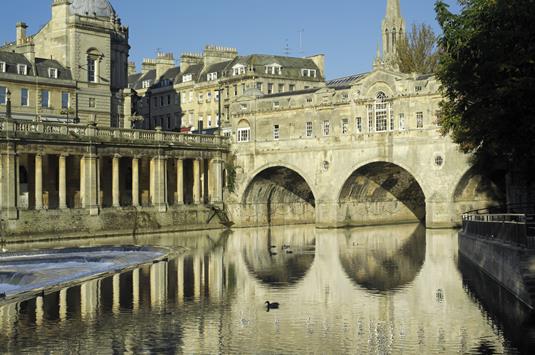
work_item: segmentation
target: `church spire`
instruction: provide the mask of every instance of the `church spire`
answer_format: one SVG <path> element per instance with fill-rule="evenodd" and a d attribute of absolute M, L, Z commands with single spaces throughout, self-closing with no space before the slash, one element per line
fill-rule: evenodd
<path fill-rule="evenodd" d="M 388 0 L 387 2 L 387 6 L 386 15 L 385 19 L 397 19 L 401 18 L 400 4 L 400 0 Z"/>
<path fill-rule="evenodd" d="M 392 68 L 396 68 L 395 64 L 397 45 L 405 36 L 405 23 L 403 18 L 401 15 L 400 4 L 400 0 L 387 0 L 387 5 L 385 18 L 383 19 L 382 26 L 383 52 L 383 60 L 384 64 Z"/>

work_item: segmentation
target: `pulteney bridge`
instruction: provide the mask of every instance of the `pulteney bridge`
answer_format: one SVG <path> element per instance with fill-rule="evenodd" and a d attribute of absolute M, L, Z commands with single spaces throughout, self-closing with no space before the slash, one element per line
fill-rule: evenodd
<path fill-rule="evenodd" d="M 501 199 L 500 183 L 478 175 L 471 167 L 468 156 L 460 152 L 457 145 L 438 131 L 436 116 L 440 97 L 437 93 L 438 86 L 432 77 L 420 78 L 379 69 L 369 74 L 347 78 L 347 82 L 330 83 L 326 88 L 304 92 L 262 96 L 254 93 L 239 100 L 232 107 L 232 125 L 237 128 L 233 151 L 236 170 L 236 187 L 228 206 L 233 220 L 242 225 L 302 223 L 314 223 L 320 227 L 335 227 L 425 221 L 426 225 L 433 228 L 450 227 L 460 224 L 460 214 L 465 211 L 485 207 Z"/>

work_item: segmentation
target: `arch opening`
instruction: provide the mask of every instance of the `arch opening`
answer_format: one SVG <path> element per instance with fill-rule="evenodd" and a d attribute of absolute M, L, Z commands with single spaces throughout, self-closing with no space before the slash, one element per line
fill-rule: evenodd
<path fill-rule="evenodd" d="M 505 172 L 501 171 L 497 171 L 491 174 L 481 174 L 476 168 L 472 168 L 463 175 L 455 189 L 453 200 L 455 204 L 456 211 L 458 215 L 471 211 L 490 208 L 503 206 L 505 202 Z"/>
<path fill-rule="evenodd" d="M 250 223 L 254 225 L 274 225 L 297 224 L 306 224 L 315 222 L 315 197 L 310 187 L 303 177 L 293 170 L 282 166 L 278 166 L 265 169 L 254 177 L 245 191 L 242 204 Z"/>
<path fill-rule="evenodd" d="M 374 225 L 425 221 L 426 211 L 425 195 L 420 185 L 413 175 L 403 168 L 395 164 L 384 162 L 374 162 L 366 165 L 356 170 L 346 181 L 342 189 L 339 201 L 344 213 L 343 220 L 344 224 L 353 226 L 366 225 Z"/>

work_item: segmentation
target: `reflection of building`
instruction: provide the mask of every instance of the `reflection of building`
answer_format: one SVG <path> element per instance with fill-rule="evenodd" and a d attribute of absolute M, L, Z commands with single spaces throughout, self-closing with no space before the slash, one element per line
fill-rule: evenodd
<path fill-rule="evenodd" d="M 0 112 L 5 111 L 5 96 L 7 91 L 11 92 L 13 118 L 33 119 L 37 116 L 46 121 L 64 121 L 75 118 L 85 123 L 94 121 L 103 126 L 118 126 L 122 116 L 122 90 L 127 87 L 127 65 L 129 49 L 128 38 L 128 28 L 122 25 L 113 8 L 107 0 L 88 1 L 80 0 L 54 0 L 52 6 L 52 16 L 50 21 L 34 35 L 27 36 L 25 23 L 17 23 L 17 40 L 0 48 Z"/>
<path fill-rule="evenodd" d="M 143 117 L 143 123 L 137 123 L 150 130 L 159 125 L 165 130 L 176 130 L 180 128 L 191 130 L 196 130 L 200 128 L 209 130 L 218 127 L 220 110 L 223 122 L 229 118 L 228 111 L 230 102 L 253 89 L 266 94 L 281 94 L 287 92 L 298 92 L 324 86 L 324 59 L 322 55 L 305 58 L 298 58 L 269 55 L 257 55 L 239 56 L 236 49 L 213 46 L 206 46 L 202 54 L 186 53 L 181 56 L 179 67 L 174 65 L 173 54 L 159 53 L 155 59 L 144 59 L 141 73 L 129 73 L 129 87 L 135 90 L 137 97 L 133 102 L 135 114 Z"/>

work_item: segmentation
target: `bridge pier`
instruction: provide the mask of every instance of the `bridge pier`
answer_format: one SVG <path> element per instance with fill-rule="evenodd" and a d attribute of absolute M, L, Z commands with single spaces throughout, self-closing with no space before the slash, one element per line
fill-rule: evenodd
<path fill-rule="evenodd" d="M 460 220 L 460 216 L 455 213 L 453 206 L 453 202 L 449 201 L 426 201 L 426 227 L 430 229 L 455 228 L 459 226 L 461 222 Z"/>

